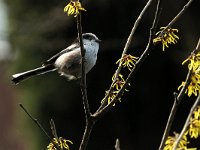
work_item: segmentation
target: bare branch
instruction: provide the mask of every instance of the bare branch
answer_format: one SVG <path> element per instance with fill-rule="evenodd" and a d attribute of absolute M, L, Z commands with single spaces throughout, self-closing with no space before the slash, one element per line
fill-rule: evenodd
<path fill-rule="evenodd" d="M 188 128 L 190 119 L 193 112 L 195 108 L 196 108 L 200 101 L 200 95 L 199 95 L 196 100 L 192 107 L 188 116 L 185 123 L 183 128 L 181 132 L 174 145 L 173 150 L 175 150 L 177 147 L 184 134 L 187 129 Z M 200 45 L 200 37 L 197 44 L 197 45 L 195 49 L 192 53 L 195 53 L 198 49 L 199 51 Z M 187 84 L 186 82 L 185 86 Z M 190 70 L 189 72 L 191 72 Z M 183 91 L 183 88 L 182 89 Z M 185 89 L 184 90 L 185 92 Z"/>
<path fill-rule="evenodd" d="M 144 14 L 147 10 L 153 0 L 149 0 L 146 4 L 145 6 L 139 15 L 135 22 L 128 38 L 123 51 L 121 57 L 122 59 L 125 54 L 126 54 L 132 40 L 134 34 Z M 107 100 L 113 89 L 113 85 L 115 84 L 116 80 L 118 77 L 122 67 L 119 62 L 118 68 L 117 68 L 115 77 L 111 85 L 107 94 L 104 99 L 105 99 L 104 101 L 96 112 L 97 113 L 99 111 L 106 105 L 107 101 Z"/>
<path fill-rule="evenodd" d="M 80 146 L 79 145 L 79 150 L 85 150 L 87 146 L 88 141 L 90 136 L 90 134 L 93 128 L 93 126 L 95 123 L 95 121 L 92 116 L 90 110 L 87 95 L 87 86 L 86 81 L 85 64 L 85 50 L 83 46 L 82 31 L 81 18 L 81 14 L 78 14 L 77 19 L 77 27 L 79 40 L 81 51 L 81 57 L 82 55 L 81 64 L 81 68 L 82 72 L 81 77 L 81 87 L 83 103 L 84 107 L 85 113 L 86 122 L 85 129 Z"/>
<path fill-rule="evenodd" d="M 50 141 L 53 141 L 53 139 L 47 132 L 43 127 L 38 121 L 37 119 L 32 116 L 24 106 L 20 103 L 19 105 L 23 110 L 29 117 L 35 124 L 36 122 L 36 124 L 39 128 L 39 130 L 40 128 L 42 132 L 48 137 Z M 59 148 L 56 144 L 55 147 L 59 150 L 61 150 L 60 147 Z"/>
<path fill-rule="evenodd" d="M 37 124 L 37 126 L 41 129 L 44 134 L 45 132 L 45 134 L 49 139 L 50 140 L 52 141 L 52 138 L 51 137 L 46 131 L 43 127 L 38 121 L 36 118 L 32 117 L 32 116 L 23 105 L 24 104 L 19 104 L 19 105 L 23 110 L 29 117 L 33 122 Z"/>
<path fill-rule="evenodd" d="M 180 10 L 176 16 L 170 21 L 166 27 L 167 28 L 164 28 L 160 34 L 160 35 L 163 34 L 164 30 L 165 31 L 170 27 L 180 18 L 190 5 L 191 4 L 193 0 L 189 0 L 188 3 L 186 3 L 182 9 L 183 10 Z"/>
<path fill-rule="evenodd" d="M 91 132 L 95 123 L 95 121 L 93 120 L 88 120 L 86 123 L 85 129 L 82 139 L 80 146 L 79 145 L 79 150 L 85 150 L 87 146 L 87 144 L 89 140 Z"/>
<path fill-rule="evenodd" d="M 115 146 L 115 150 L 120 150 L 120 142 L 118 138 L 116 140 Z"/>
<path fill-rule="evenodd" d="M 155 16 L 153 21 L 152 26 L 150 30 L 149 40 L 145 49 L 143 53 L 140 57 L 138 61 L 136 62 L 135 66 L 130 73 L 125 81 L 125 83 L 124 84 L 115 97 L 110 103 L 94 114 L 95 117 L 100 117 L 102 116 L 113 107 L 113 103 L 114 105 L 118 99 L 122 96 L 125 90 L 130 82 L 132 78 L 140 67 L 149 54 L 152 49 L 153 44 L 152 43 L 154 42 L 152 42 L 155 31 L 155 27 L 157 23 L 159 11 L 160 11 L 159 7 L 157 7 L 157 9 L 155 13 Z M 159 1 L 158 2 L 159 4 Z"/>
<path fill-rule="evenodd" d="M 197 45 L 194 52 L 198 51 L 200 47 L 200 37 L 197 44 Z"/>
<path fill-rule="evenodd" d="M 51 118 L 50 123 L 52 134 L 53 136 L 58 139 L 58 137 L 55 125 L 53 118 L 52 120 Z"/>
<path fill-rule="evenodd" d="M 180 18 L 190 5 L 191 4 L 193 0 L 189 0 L 188 3 L 186 3 L 184 7 L 182 9 L 172 20 L 167 26 L 166 29 L 169 27 L 170 27 Z"/>
<path fill-rule="evenodd" d="M 141 12 L 136 20 L 132 29 L 125 45 L 124 49 L 121 56 L 122 59 L 125 54 L 126 54 L 129 47 L 133 38 L 133 36 L 142 18 L 144 14 L 147 10 L 153 0 L 149 0 Z M 116 71 L 115 80 L 114 78 L 113 83 L 117 82 L 116 81 L 116 79 L 117 79 L 122 67 L 120 64 L 120 62 Z"/>
<path fill-rule="evenodd" d="M 174 103 L 171 110 L 168 120 L 164 133 L 162 139 L 159 149 L 160 150 L 162 150 L 164 147 L 165 142 L 167 139 L 169 135 L 170 130 L 175 116 L 177 110 L 179 105 L 182 101 L 183 97 L 185 94 L 185 92 L 190 82 L 190 79 L 192 72 L 193 71 L 189 70 L 187 76 L 185 80 L 185 84 L 177 96 L 177 94 L 174 94 L 175 99 L 174 102 Z M 196 47 L 191 53 L 191 54 L 193 53 L 197 53 L 195 52 L 199 49 L 200 43 L 200 38 L 199 40 Z"/>
<path fill-rule="evenodd" d="M 198 105 L 200 101 L 200 95 L 199 95 L 196 100 L 192 107 L 188 116 L 185 123 L 183 128 L 181 132 L 178 136 L 177 140 L 175 141 L 174 146 L 172 150 L 176 150 L 177 147 L 179 143 L 186 131 L 190 123 L 190 119 L 195 109 Z"/>
<path fill-rule="evenodd" d="M 86 118 L 88 118 L 90 116 L 90 112 L 88 100 L 87 95 L 87 88 L 86 90 L 87 86 L 86 81 L 85 64 L 85 50 L 83 46 L 82 31 L 81 19 L 81 15 L 80 13 L 77 17 L 77 27 L 79 40 L 81 51 L 81 57 L 82 55 L 81 62 L 81 72 L 82 70 L 81 79 L 81 88 L 83 101 L 85 113 L 86 114 Z"/>

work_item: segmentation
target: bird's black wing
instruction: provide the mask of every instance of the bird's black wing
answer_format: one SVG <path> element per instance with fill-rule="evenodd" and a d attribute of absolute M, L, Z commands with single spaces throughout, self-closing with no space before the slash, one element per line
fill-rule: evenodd
<path fill-rule="evenodd" d="M 63 54 L 71 51 L 79 47 L 79 44 L 77 42 L 73 42 L 73 44 L 72 44 L 68 47 L 60 52 L 56 54 L 49 59 L 47 61 L 43 62 L 44 67 L 45 66 L 49 64 L 53 64 L 57 59 L 57 58 Z"/>

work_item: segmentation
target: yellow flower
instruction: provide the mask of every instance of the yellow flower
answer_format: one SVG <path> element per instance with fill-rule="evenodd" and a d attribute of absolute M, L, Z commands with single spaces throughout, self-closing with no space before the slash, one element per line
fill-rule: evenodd
<path fill-rule="evenodd" d="M 116 64 L 119 63 L 121 64 L 119 65 L 125 68 L 126 67 L 131 71 L 133 67 L 134 67 L 136 62 L 137 62 L 138 57 L 133 56 L 129 54 L 130 55 L 126 54 L 122 57 L 122 58 L 117 61 Z"/>
<path fill-rule="evenodd" d="M 192 71 L 191 74 L 190 82 L 185 92 L 188 93 L 189 98 L 193 93 L 196 97 L 200 92 L 200 53 L 194 54 L 195 53 L 191 54 L 186 60 L 184 60 L 182 64 L 184 64 L 189 61 L 188 68 L 188 69 Z M 185 85 L 185 82 L 181 82 L 183 83 L 178 87 L 178 90 Z"/>
<path fill-rule="evenodd" d="M 169 136 L 165 143 L 165 146 L 163 150 L 172 150 L 177 139 L 179 135 L 180 134 L 174 133 L 174 136 Z M 187 144 L 190 142 L 187 141 L 187 137 L 186 134 L 184 134 L 178 145 L 177 149 L 175 150 L 195 150 L 195 148 L 187 148 Z"/>
<path fill-rule="evenodd" d="M 193 113 L 195 119 L 196 119 L 200 120 L 200 106 L 198 106 Z"/>
<path fill-rule="evenodd" d="M 189 70 L 193 70 L 195 73 L 195 71 L 199 71 L 200 67 L 199 69 L 200 63 L 200 53 L 194 54 L 195 53 L 191 54 L 186 60 L 184 60 L 182 64 L 184 64 L 189 61 L 191 62 L 188 64 L 188 66 Z"/>
<path fill-rule="evenodd" d="M 116 96 L 118 92 L 119 91 L 111 91 L 108 97 L 108 104 L 110 104 Z M 107 95 L 109 91 L 107 90 L 105 93 L 105 95 Z M 105 96 L 104 98 L 101 102 L 102 104 L 105 100 Z M 121 102 L 121 98 L 117 99 Z M 112 105 L 115 106 L 115 104 Z"/>
<path fill-rule="evenodd" d="M 195 119 L 191 119 L 190 121 L 190 125 L 188 131 L 189 134 L 191 138 L 198 138 L 200 133 L 200 120 Z"/>
<path fill-rule="evenodd" d="M 193 93 L 196 97 L 200 92 L 200 74 L 192 73 L 191 78 L 191 80 L 185 92 L 186 93 L 188 93 L 189 98 Z M 181 87 L 185 86 L 185 82 L 181 82 L 183 83 L 178 87 L 178 91 Z"/>
<path fill-rule="evenodd" d="M 125 83 L 125 80 L 122 74 L 119 74 L 117 78 L 115 79 L 116 74 L 115 73 L 112 77 L 112 81 L 114 81 L 113 85 L 112 86 L 113 90 L 109 93 L 108 100 L 108 104 L 110 104 L 116 96 L 121 89 Z M 134 62 L 136 62 L 138 58 L 139 57 L 133 57 L 135 56 L 125 54 L 123 58 L 118 60 L 116 63 L 121 63 L 119 64 L 123 66 L 124 67 L 128 67 L 128 68 L 131 72 L 132 67 L 135 66 Z M 101 103 L 104 103 L 105 99 L 105 96 L 101 101 Z M 107 95 L 109 91 L 108 90 L 106 91 L 105 92 L 106 97 Z M 117 99 L 121 102 L 121 98 Z M 130 86 L 130 83 L 127 84 Z M 126 88 L 125 91 L 128 91 Z M 115 106 L 115 105 L 116 104 L 112 105 Z"/>
<path fill-rule="evenodd" d="M 188 132 L 191 138 L 198 138 L 200 134 L 200 106 L 198 106 L 193 113 L 192 117 L 190 119 L 190 123 L 189 127 Z"/>
<path fill-rule="evenodd" d="M 124 80 L 122 73 L 121 75 L 120 73 L 113 86 L 113 88 L 114 86 L 116 90 L 119 91 L 121 89 L 125 82 L 125 78 Z M 112 81 L 114 81 L 115 77 L 115 73 L 112 78 Z M 130 82 L 128 85 L 130 86 Z M 128 91 L 127 89 L 126 91 Z"/>
<path fill-rule="evenodd" d="M 69 140 L 64 139 L 61 137 L 58 138 L 60 139 L 54 138 L 53 137 L 53 141 L 47 146 L 47 150 L 57 150 L 56 146 L 57 147 L 58 147 L 62 150 L 66 150 L 64 149 L 69 150 L 70 150 L 68 143 L 71 144 L 73 144 L 73 142 Z"/>
<path fill-rule="evenodd" d="M 124 79 L 122 74 L 119 74 L 117 79 L 115 81 L 113 85 L 113 91 L 111 91 L 108 97 L 108 104 L 110 104 L 116 96 L 121 88 L 122 88 L 125 83 L 125 79 Z M 115 77 L 115 73 L 112 78 L 112 81 L 114 81 Z M 107 95 L 109 91 L 107 91 L 109 90 L 105 91 L 105 95 Z M 102 104 L 105 100 L 105 96 L 101 102 Z M 121 98 L 117 99 L 121 102 Z M 130 83 L 127 84 L 130 86 Z M 128 91 L 126 88 L 125 91 Z M 115 106 L 115 104 L 112 105 Z"/>
<path fill-rule="evenodd" d="M 77 16 L 80 12 L 81 11 L 85 11 L 87 10 L 83 8 L 81 4 L 78 0 L 77 1 L 75 0 L 70 0 L 70 2 L 71 3 L 67 4 L 68 5 L 64 7 L 64 12 L 67 12 L 68 16 L 70 15 L 74 15 L 74 17 L 78 17 Z"/>
<path fill-rule="evenodd" d="M 168 44 L 176 44 L 178 39 L 180 38 L 173 32 L 178 32 L 178 29 L 174 29 L 170 28 L 170 27 L 166 29 L 166 27 L 161 27 L 161 29 L 160 27 L 161 31 L 159 31 L 156 33 L 157 37 L 153 39 L 153 43 L 155 44 L 159 42 L 162 42 L 162 48 L 164 52 L 165 48 L 166 47 L 168 48 L 169 47 Z"/>

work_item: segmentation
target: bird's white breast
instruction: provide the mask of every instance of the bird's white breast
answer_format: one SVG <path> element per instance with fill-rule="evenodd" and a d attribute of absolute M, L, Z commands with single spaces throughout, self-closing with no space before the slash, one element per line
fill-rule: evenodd
<path fill-rule="evenodd" d="M 85 65 L 86 70 L 86 73 L 90 71 L 91 69 L 96 63 L 98 50 L 99 50 L 99 44 L 95 42 L 85 42 L 84 47 L 86 51 L 85 55 L 86 65 L 85 63 L 86 67 Z"/>

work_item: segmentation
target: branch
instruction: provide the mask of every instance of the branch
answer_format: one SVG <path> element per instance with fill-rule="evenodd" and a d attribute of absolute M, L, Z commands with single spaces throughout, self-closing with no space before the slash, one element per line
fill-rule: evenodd
<path fill-rule="evenodd" d="M 196 100 L 192 107 L 188 116 L 185 123 L 183 128 L 177 139 L 174 144 L 174 146 L 172 150 L 176 150 L 177 147 L 179 143 L 186 131 L 190 123 L 190 119 L 195 109 L 199 103 L 200 101 L 200 95 L 199 95 Z"/>
<path fill-rule="evenodd" d="M 88 101 L 85 101 L 84 99 L 84 104 L 86 116 L 86 126 L 85 131 L 83 136 L 82 141 L 80 145 L 79 150 L 84 150 L 86 148 L 88 139 L 89 139 L 90 134 L 92 130 L 93 126 L 100 115 L 100 112 L 98 116 L 96 113 L 93 115 L 92 116 L 89 110 L 89 106 Z M 126 53 L 128 48 L 130 45 L 131 40 L 134 33 L 144 13 L 150 5 L 150 4 L 152 1 L 153 0 L 149 0 L 142 11 L 137 19 L 129 36 L 127 40 L 127 42 L 124 48 L 124 50 L 122 54 L 122 58 L 125 53 Z M 99 108 L 96 112 L 99 112 L 105 105 L 109 95 L 112 90 L 112 86 L 115 82 L 114 80 L 113 83 L 112 83 L 108 93 L 106 96 L 105 101 Z M 77 26 L 79 31 L 80 31 L 81 25 L 81 19 L 79 15 L 78 14 L 77 22 Z M 128 83 L 129 82 L 126 82 L 120 93 L 123 93 Z M 121 66 L 119 66 L 117 70 L 118 70 L 118 75 L 121 69 Z M 120 96 L 123 94 L 121 94 L 117 94 Z M 116 100 L 118 99 L 116 95 Z M 80 32 L 79 35 L 81 35 Z M 84 69 L 83 66 L 82 69 Z M 113 106 L 111 105 L 110 105 L 108 106 Z M 83 79 L 83 74 L 82 77 Z M 83 61 L 82 63 L 84 63 Z M 116 81 L 116 78 L 115 79 Z"/>
<path fill-rule="evenodd" d="M 126 88 L 130 82 L 132 78 L 140 67 L 149 54 L 152 49 L 153 44 L 152 39 L 153 41 L 153 36 L 155 32 L 155 27 L 157 23 L 158 18 L 160 9 L 160 2 L 159 0 L 157 5 L 158 5 L 153 22 L 152 26 L 150 30 L 149 40 L 147 45 L 143 53 L 140 57 L 140 59 L 136 62 L 135 66 L 130 73 L 125 81 L 125 83 L 124 84 L 115 97 L 110 103 L 94 114 L 95 117 L 101 117 L 113 107 L 113 106 L 123 94 Z"/>
<path fill-rule="evenodd" d="M 163 34 L 164 30 L 165 31 L 175 23 L 183 14 L 190 5 L 191 4 L 193 0 L 189 0 L 188 3 L 186 3 L 182 9 L 183 10 L 180 10 L 178 14 L 170 21 L 166 27 L 167 28 L 164 28 L 160 34 Z"/>
<path fill-rule="evenodd" d="M 115 150 L 120 150 L 120 142 L 118 138 L 116 140 L 115 146 Z"/>
<path fill-rule="evenodd" d="M 197 50 L 198 51 L 200 47 L 200 38 L 199 38 L 196 48 L 195 48 L 194 52 L 195 54 Z"/>
<path fill-rule="evenodd" d="M 43 127 L 38 121 L 38 120 L 31 115 L 25 107 L 21 104 L 18 105 L 23 109 L 23 110 L 29 117 L 35 124 L 36 122 L 36 124 L 39 128 L 39 130 L 40 128 L 42 132 L 48 137 L 50 141 L 53 141 L 53 139 L 47 132 Z M 61 148 L 56 145 L 54 146 L 59 150 L 61 150 Z"/>
<path fill-rule="evenodd" d="M 90 116 L 90 112 L 88 100 L 87 95 L 87 88 L 86 90 L 87 86 L 86 81 L 85 64 L 85 50 L 83 45 L 82 32 L 81 18 L 81 14 L 80 13 L 77 17 L 77 27 L 79 40 L 81 52 L 81 73 L 82 71 L 81 78 L 81 88 L 83 101 L 85 113 L 86 114 L 86 118 L 88 118 Z"/>
<path fill-rule="evenodd" d="M 183 97 L 185 94 L 185 92 L 190 82 L 190 79 L 192 72 L 193 71 L 189 70 L 187 76 L 185 80 L 185 84 L 177 96 L 177 94 L 174 94 L 175 99 L 174 102 L 174 103 L 171 110 L 167 123 L 162 139 L 161 143 L 159 147 L 159 150 L 163 150 L 165 142 L 167 139 L 168 138 L 171 127 L 174 120 L 174 118 L 180 103 L 182 102 Z M 199 49 L 200 43 L 200 38 L 199 40 L 196 47 L 191 53 L 191 54 L 193 53 L 197 53 L 195 52 Z"/>
<path fill-rule="evenodd" d="M 145 6 L 136 20 L 132 29 L 125 45 L 124 49 L 122 53 L 120 61 L 122 59 L 125 54 L 126 54 L 129 47 L 133 38 L 133 36 L 143 16 L 146 11 L 150 5 L 153 0 L 149 0 Z M 115 78 L 112 84 L 116 82 L 116 78 L 117 79 L 122 67 L 119 62 L 118 69 L 117 67 Z"/>
<path fill-rule="evenodd" d="M 57 133 L 54 121 L 52 118 L 50 121 L 50 123 L 52 134 L 56 139 L 59 139 Z"/>
<path fill-rule="evenodd" d="M 80 146 L 79 145 L 79 150 L 85 150 L 87 146 L 88 141 L 90 136 L 90 134 L 93 128 L 93 126 L 95 123 L 95 121 L 92 116 L 90 110 L 87 95 L 87 86 L 86 81 L 85 64 L 85 50 L 83 45 L 82 32 L 81 18 L 81 14 L 78 14 L 77 19 L 77 27 L 79 40 L 81 51 L 81 69 L 82 72 L 81 77 L 81 87 L 83 103 L 84 107 L 85 113 L 86 122 L 85 129 Z"/>
<path fill-rule="evenodd" d="M 49 139 L 50 140 L 52 141 L 52 138 L 51 137 L 46 131 L 43 127 L 38 121 L 36 118 L 32 117 L 32 116 L 22 104 L 20 103 L 19 105 L 23 110 L 29 117 L 35 124 L 36 122 L 36 124 L 42 131 Z"/>
<path fill-rule="evenodd" d="M 153 0 L 149 0 L 146 4 L 145 6 L 139 15 L 135 22 L 128 38 L 123 51 L 121 57 L 120 61 L 121 59 L 122 61 L 123 56 L 126 54 L 128 49 L 130 45 L 134 34 L 144 14 L 147 10 Z M 105 99 L 103 103 L 101 105 L 96 112 L 100 111 L 106 104 L 107 102 L 107 100 L 113 89 L 113 85 L 115 84 L 116 80 L 118 77 L 122 67 L 119 62 L 118 68 L 117 68 L 115 77 L 112 83 L 111 84 L 111 85 L 107 94 L 104 99 Z"/>
<path fill-rule="evenodd" d="M 176 112 L 178 109 L 179 103 L 180 105 L 180 100 L 177 99 L 177 93 L 174 93 L 174 102 L 169 116 L 166 127 L 165 126 L 165 130 L 163 134 L 163 135 L 159 148 L 159 150 L 163 150 L 165 143 L 165 142 L 167 139 L 169 135 L 170 130 L 175 116 Z"/>
<path fill-rule="evenodd" d="M 177 147 L 184 134 L 187 129 L 189 125 L 190 119 L 195 108 L 196 108 L 200 101 L 200 95 L 199 95 L 196 100 L 192 107 L 188 116 L 185 123 L 183 128 L 180 134 L 174 144 L 174 146 L 172 150 L 175 150 Z M 200 45 L 200 37 L 197 44 L 197 45 L 195 49 L 192 53 L 195 53 L 198 49 L 199 51 Z"/>
<path fill-rule="evenodd" d="M 186 3 L 184 7 L 182 9 L 172 20 L 167 26 L 167 28 L 173 25 L 181 16 L 182 14 L 183 16 L 183 14 L 190 5 L 191 4 L 193 0 L 189 0 L 188 3 Z"/>
<path fill-rule="evenodd" d="M 85 129 L 82 139 L 81 143 L 79 147 L 79 150 L 85 150 L 87 146 L 87 144 L 89 140 L 91 132 L 95 123 L 95 121 L 91 119 L 92 120 L 88 120 L 86 123 Z"/>

